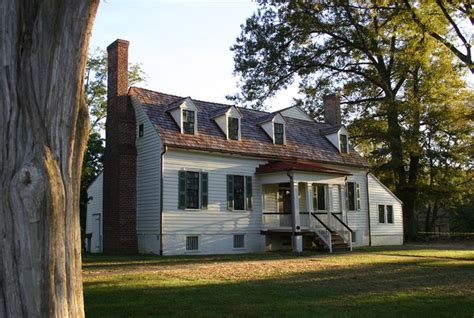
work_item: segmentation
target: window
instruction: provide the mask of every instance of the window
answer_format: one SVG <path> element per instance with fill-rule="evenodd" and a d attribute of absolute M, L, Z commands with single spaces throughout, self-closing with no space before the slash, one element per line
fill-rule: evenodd
<path fill-rule="evenodd" d="M 232 211 L 233 210 L 241 211 L 244 210 L 251 210 L 252 206 L 252 176 L 227 175 L 227 193 L 228 209 Z"/>
<path fill-rule="evenodd" d="M 385 206 L 383 205 L 378 205 L 379 217 L 379 223 L 385 223 Z"/>
<path fill-rule="evenodd" d="M 234 140 L 239 140 L 239 119 L 237 118 L 228 117 L 228 129 L 229 139 Z"/>
<path fill-rule="evenodd" d="M 356 243 L 357 241 L 357 233 L 358 232 L 355 231 L 351 232 L 351 237 L 352 243 Z"/>
<path fill-rule="evenodd" d="M 189 251 L 198 251 L 199 249 L 199 237 L 197 236 L 186 236 L 186 250 Z"/>
<path fill-rule="evenodd" d="M 326 209 L 326 187 L 325 185 L 315 184 L 313 187 L 313 206 L 315 210 L 321 211 L 325 211 Z"/>
<path fill-rule="evenodd" d="M 195 132 L 195 112 L 193 111 L 187 110 L 183 110 L 183 133 L 186 134 L 194 134 Z"/>
<path fill-rule="evenodd" d="M 207 208 L 208 200 L 208 174 L 205 172 L 179 171 L 179 176 L 178 187 L 179 191 L 178 206 L 181 209 L 194 209 Z"/>
<path fill-rule="evenodd" d="M 347 153 L 348 151 L 348 146 L 347 135 L 343 134 L 340 134 L 339 138 L 340 140 L 340 149 L 341 153 Z"/>
<path fill-rule="evenodd" d="M 280 123 L 274 123 L 274 132 L 275 144 L 284 144 L 284 125 Z"/>
<path fill-rule="evenodd" d="M 352 182 L 348 182 L 347 185 L 347 197 L 348 209 L 349 211 L 353 211 L 360 210 L 360 187 L 359 183 Z"/>
<path fill-rule="evenodd" d="M 393 206 L 391 205 L 385 205 L 387 206 L 382 205 L 378 205 L 379 215 L 379 223 L 388 223 L 393 224 Z"/>
<path fill-rule="evenodd" d="M 393 225 L 393 207 L 392 205 L 388 205 L 386 206 L 387 214 L 387 223 L 392 223 Z"/>
<path fill-rule="evenodd" d="M 244 235 L 240 234 L 238 235 L 234 235 L 233 238 L 233 248 L 236 249 L 241 249 L 245 248 L 245 244 Z"/>
<path fill-rule="evenodd" d="M 145 125 L 141 124 L 139 126 L 139 131 L 138 133 L 139 137 L 143 137 L 144 133 L 144 126 Z"/>

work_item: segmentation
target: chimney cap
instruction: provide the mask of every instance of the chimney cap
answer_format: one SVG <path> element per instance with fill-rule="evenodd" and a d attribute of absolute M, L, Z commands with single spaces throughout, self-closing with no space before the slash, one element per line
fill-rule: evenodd
<path fill-rule="evenodd" d="M 119 45 L 120 44 L 124 45 L 129 46 L 129 42 L 130 43 L 128 40 L 120 39 L 116 39 L 115 41 L 110 44 L 107 48 L 107 52 L 108 51 L 114 47 Z"/>

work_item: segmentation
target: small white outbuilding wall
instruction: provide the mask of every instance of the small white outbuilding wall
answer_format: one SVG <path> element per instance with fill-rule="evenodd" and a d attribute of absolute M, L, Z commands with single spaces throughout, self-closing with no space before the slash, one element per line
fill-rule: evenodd
<path fill-rule="evenodd" d="M 403 245 L 403 225 L 402 202 L 384 185 L 373 175 L 369 173 L 368 178 L 368 183 L 370 206 L 370 213 L 372 241 L 372 246 L 385 245 Z M 393 214 L 391 218 L 390 215 L 389 209 L 392 209 Z"/>
<path fill-rule="evenodd" d="M 102 241 L 102 225 L 103 193 L 103 173 L 100 173 L 98 176 L 89 187 L 87 191 L 88 197 L 86 223 L 86 232 L 85 230 L 86 238 L 89 234 L 91 239 L 86 239 L 85 244 L 87 252 L 96 253 L 101 253 L 103 248 Z"/>

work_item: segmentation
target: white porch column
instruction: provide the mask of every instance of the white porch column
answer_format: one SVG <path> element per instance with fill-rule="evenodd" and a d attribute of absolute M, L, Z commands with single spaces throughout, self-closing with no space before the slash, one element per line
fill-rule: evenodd
<path fill-rule="evenodd" d="M 334 212 L 333 208 L 334 210 L 333 185 L 331 184 L 329 184 L 327 188 L 328 188 L 328 225 L 331 229 L 332 227 L 332 217 L 331 213 Z"/>
<path fill-rule="evenodd" d="M 290 179 L 291 202 L 292 206 L 292 215 L 291 213 L 292 221 L 292 243 L 293 251 L 298 252 L 302 252 L 303 248 L 303 244 L 301 232 L 300 219 L 299 209 L 298 188 L 298 183 L 294 181 L 292 176 Z"/>
<path fill-rule="evenodd" d="M 314 212 L 313 201 L 313 188 L 311 183 L 306 183 L 306 202 L 307 212 L 309 213 L 308 218 L 309 216 L 309 225 L 310 229 L 314 228 L 313 223 L 313 218 L 311 214 L 312 213 Z"/>

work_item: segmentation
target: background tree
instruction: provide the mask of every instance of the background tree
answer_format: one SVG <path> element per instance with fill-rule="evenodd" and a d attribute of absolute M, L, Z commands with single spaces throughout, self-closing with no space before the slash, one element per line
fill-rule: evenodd
<path fill-rule="evenodd" d="M 442 101 L 445 105 L 449 99 L 456 99 L 457 104 L 462 105 L 469 94 L 461 78 L 462 74 L 453 63 L 443 47 L 436 46 L 435 41 L 419 32 L 409 13 L 404 6 L 396 2 L 391 4 L 361 1 L 319 2 L 291 2 L 261 1 L 257 12 L 247 20 L 234 46 L 235 73 L 241 77 L 239 84 L 241 93 L 232 98 L 255 108 L 262 108 L 264 101 L 297 80 L 303 99 L 295 101 L 316 116 L 320 111 L 319 101 L 324 94 L 337 90 L 342 93 L 346 121 L 351 125 L 352 143 L 365 153 L 379 176 L 392 187 L 403 202 L 404 226 L 407 238 L 414 238 L 416 234 L 416 209 L 419 203 L 420 180 L 424 172 L 424 135 L 426 128 L 422 120 L 430 113 L 431 107 Z M 451 89 L 449 97 L 436 95 L 439 83 L 449 87 L 453 82 L 461 95 Z M 450 74 L 446 80 L 438 78 L 440 65 Z M 439 18 L 438 29 L 447 28 Z M 465 122 L 469 117 L 462 117 Z"/>
<path fill-rule="evenodd" d="M 83 94 L 84 86 L 83 75 L 89 38 L 98 4 L 97 0 L 39 0 L 35 1 L 0 1 L 0 53 L 2 64 L 0 75 L 0 169 L 1 173 L 0 192 L 0 317 L 84 317 L 82 289 L 79 217 L 79 200 L 80 174 L 88 130 L 88 116 Z"/>
<path fill-rule="evenodd" d="M 82 169 L 81 178 L 80 208 L 82 236 L 84 239 L 88 199 L 87 189 L 90 185 L 101 172 L 103 168 L 103 156 L 105 148 L 105 123 L 107 107 L 107 56 L 106 52 L 98 48 L 89 53 L 85 71 L 85 81 L 86 102 L 91 120 L 89 132 L 89 136 Z M 142 82 L 146 82 L 147 76 L 140 63 L 130 63 L 129 68 L 129 85 L 134 85 Z"/>
<path fill-rule="evenodd" d="M 474 75 L 474 63 L 472 53 L 472 46 L 474 22 L 474 12 L 472 0 L 450 0 L 452 1 L 438 0 L 435 1 L 436 5 L 427 6 L 431 9 L 427 11 L 427 7 L 422 1 L 404 0 L 404 3 L 414 21 L 421 30 L 423 32 L 428 34 L 438 41 L 447 48 L 463 63 L 464 63 Z M 436 24 L 436 19 L 433 19 L 433 15 L 443 18 L 450 28 L 446 29 L 439 29 Z M 471 27 L 466 27 L 470 24 Z"/>

